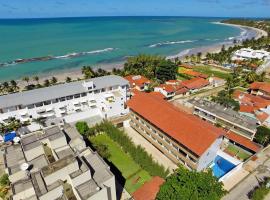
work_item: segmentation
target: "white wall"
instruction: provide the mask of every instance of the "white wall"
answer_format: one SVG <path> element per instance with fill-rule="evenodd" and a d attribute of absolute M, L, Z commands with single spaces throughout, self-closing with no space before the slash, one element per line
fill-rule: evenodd
<path fill-rule="evenodd" d="M 209 148 L 200 158 L 198 162 L 197 172 L 198 171 L 200 171 L 208 167 L 214 160 L 217 155 L 218 150 L 219 151 L 222 141 L 222 137 L 221 137 L 217 139 L 216 140 Z"/>

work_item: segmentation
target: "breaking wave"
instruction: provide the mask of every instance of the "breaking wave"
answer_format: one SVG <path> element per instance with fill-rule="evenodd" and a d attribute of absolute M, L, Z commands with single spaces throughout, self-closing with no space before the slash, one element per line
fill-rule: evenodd
<path fill-rule="evenodd" d="M 169 41 L 153 44 L 148 46 L 151 48 L 160 47 L 170 45 L 181 44 L 188 43 L 192 43 L 197 41 L 195 40 L 185 40 L 181 41 Z"/>

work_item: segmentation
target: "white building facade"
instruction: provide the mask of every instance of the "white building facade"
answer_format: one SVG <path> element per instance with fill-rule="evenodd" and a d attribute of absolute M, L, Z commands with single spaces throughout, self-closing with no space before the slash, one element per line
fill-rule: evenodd
<path fill-rule="evenodd" d="M 254 59 L 258 59 L 263 60 L 270 59 L 270 53 L 266 51 L 262 50 L 254 50 L 250 48 L 243 48 L 239 50 L 238 50 L 233 54 L 232 59 L 233 60 L 241 60 Z"/>
<path fill-rule="evenodd" d="M 31 119 L 46 118 L 61 118 L 65 120 L 69 123 L 94 116 L 99 116 L 102 118 L 108 118 L 115 117 L 127 114 L 128 110 L 125 105 L 128 98 L 127 94 L 129 91 L 129 85 L 128 81 L 119 76 L 110 75 L 110 76 L 99 77 L 87 80 L 57 85 L 45 88 L 37 89 L 23 92 L 0 96 L 0 122 L 6 122 L 9 118 L 13 117 L 23 122 L 33 120 Z"/>

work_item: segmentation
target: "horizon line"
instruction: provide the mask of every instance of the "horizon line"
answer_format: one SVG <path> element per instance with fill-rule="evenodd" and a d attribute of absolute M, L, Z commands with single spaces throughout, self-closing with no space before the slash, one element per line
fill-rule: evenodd
<path fill-rule="evenodd" d="M 0 20 L 18 20 L 37 19 L 53 19 L 78 18 L 115 18 L 134 17 L 175 17 L 192 18 L 218 18 L 237 19 L 270 19 L 270 17 L 239 17 L 213 16 L 195 16 L 189 15 L 191 16 L 185 15 L 187 16 L 175 15 L 118 15 L 120 16 L 112 15 L 106 15 L 102 16 L 66 16 L 48 17 L 13 17 L 5 18 L 0 17 Z"/>

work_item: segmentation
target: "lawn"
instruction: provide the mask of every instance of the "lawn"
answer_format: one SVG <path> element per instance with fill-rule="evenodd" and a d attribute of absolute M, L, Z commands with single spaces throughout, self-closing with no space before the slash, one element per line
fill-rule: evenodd
<path fill-rule="evenodd" d="M 150 180 L 151 176 L 136 163 L 133 160 L 128 154 L 124 152 L 118 144 L 110 139 L 106 134 L 95 136 L 90 139 L 93 144 L 99 144 L 101 143 L 107 145 L 109 151 L 111 156 L 110 155 L 109 161 L 110 161 L 121 171 L 122 175 L 126 180 L 125 187 L 126 190 L 131 194 L 135 191 L 146 182 Z"/>
<path fill-rule="evenodd" d="M 201 73 L 206 74 L 210 76 L 214 75 L 214 76 L 225 79 L 229 77 L 230 76 L 231 76 L 229 72 L 214 68 L 215 67 L 207 66 L 195 66 L 194 65 L 193 70 Z"/>
<path fill-rule="evenodd" d="M 225 151 L 230 153 L 234 155 L 236 155 L 241 159 L 245 160 L 249 158 L 251 155 L 247 153 L 243 150 L 242 150 L 238 147 L 234 145 L 230 144 L 229 144 Z"/>

